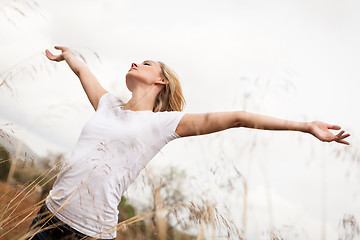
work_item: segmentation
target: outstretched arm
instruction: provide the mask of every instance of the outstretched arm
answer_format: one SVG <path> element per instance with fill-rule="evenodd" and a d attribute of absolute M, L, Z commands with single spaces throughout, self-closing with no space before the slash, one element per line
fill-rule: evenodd
<path fill-rule="evenodd" d="M 329 129 L 340 130 L 340 126 L 325 123 L 317 121 L 311 122 L 297 122 L 280 119 L 258 114 L 251 113 L 243 111 L 236 111 L 234 112 L 221 112 L 197 114 L 185 114 L 178 125 L 176 132 L 181 137 L 200 135 L 212 133 L 224 130 L 231 128 L 242 127 L 267 130 L 279 130 L 298 131 L 311 134 L 320 140 L 326 142 L 330 142 L 334 141 L 349 145 L 349 144 L 345 139 L 351 134 L 346 134 L 342 131 L 335 135 L 329 131 Z"/>
<path fill-rule="evenodd" d="M 46 55 L 50 60 L 59 62 L 65 60 L 74 73 L 79 77 L 80 81 L 85 92 L 90 102 L 95 110 L 96 111 L 101 96 L 107 92 L 100 84 L 96 78 L 91 72 L 85 64 L 79 60 L 76 56 L 69 48 L 65 47 L 55 46 L 55 49 L 61 50 L 63 52 L 59 55 L 54 55 L 46 48 Z"/>

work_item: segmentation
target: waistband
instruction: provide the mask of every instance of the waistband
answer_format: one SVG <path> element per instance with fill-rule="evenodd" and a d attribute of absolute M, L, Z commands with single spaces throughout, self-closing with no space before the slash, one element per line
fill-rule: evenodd
<path fill-rule="evenodd" d="M 97 238 L 93 238 L 80 232 L 68 225 L 63 222 L 56 217 L 47 207 L 45 203 L 41 206 L 40 210 L 40 214 L 41 213 L 44 215 L 50 214 L 48 215 L 51 216 L 50 222 L 51 220 L 55 225 L 56 223 L 57 228 L 63 232 L 65 231 L 73 237 L 78 239 L 91 240 L 95 239 Z"/>

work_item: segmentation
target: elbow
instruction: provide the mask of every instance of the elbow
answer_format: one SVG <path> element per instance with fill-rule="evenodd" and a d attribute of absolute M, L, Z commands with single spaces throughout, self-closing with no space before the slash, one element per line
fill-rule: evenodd
<path fill-rule="evenodd" d="M 246 124 L 245 118 L 246 112 L 244 111 L 238 111 L 236 112 L 234 127 L 237 128 L 244 127 L 246 126 L 245 122 Z"/>
<path fill-rule="evenodd" d="M 82 75 L 82 71 L 79 70 L 81 69 L 74 69 L 74 73 L 76 74 L 79 79 L 81 78 L 83 74 Z"/>

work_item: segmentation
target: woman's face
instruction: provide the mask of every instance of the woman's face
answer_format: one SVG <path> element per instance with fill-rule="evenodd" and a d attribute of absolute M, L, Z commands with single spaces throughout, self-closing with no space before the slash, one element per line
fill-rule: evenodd
<path fill-rule="evenodd" d="M 165 78 L 163 78 L 161 72 L 161 68 L 160 63 L 155 61 L 148 60 L 139 64 L 133 63 L 132 64 L 130 69 L 126 75 L 126 84 L 129 90 L 132 91 L 136 85 L 140 83 L 148 85 L 152 85 L 155 83 L 160 83 L 158 82 Z"/>

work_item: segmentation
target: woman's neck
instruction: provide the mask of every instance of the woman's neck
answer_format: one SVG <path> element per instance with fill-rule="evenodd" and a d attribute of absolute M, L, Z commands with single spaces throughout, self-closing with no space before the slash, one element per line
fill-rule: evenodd
<path fill-rule="evenodd" d="M 133 91 L 131 99 L 123 106 L 122 110 L 142 111 L 148 110 L 152 111 L 154 107 L 157 94 L 156 95 L 151 91 Z"/>

